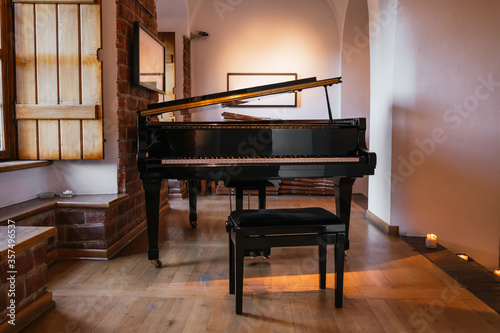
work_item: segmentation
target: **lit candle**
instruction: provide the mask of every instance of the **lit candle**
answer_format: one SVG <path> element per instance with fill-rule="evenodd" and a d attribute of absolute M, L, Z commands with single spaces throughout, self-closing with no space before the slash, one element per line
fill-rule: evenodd
<path fill-rule="evenodd" d="M 457 256 L 464 260 L 468 261 L 469 257 L 465 254 L 457 254 Z"/>
<path fill-rule="evenodd" d="M 437 248 L 437 236 L 434 234 L 427 234 L 426 243 L 426 247 L 429 248 Z"/>

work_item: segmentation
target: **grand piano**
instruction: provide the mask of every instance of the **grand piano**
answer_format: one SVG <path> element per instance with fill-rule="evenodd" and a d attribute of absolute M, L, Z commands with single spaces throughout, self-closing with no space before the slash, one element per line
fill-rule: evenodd
<path fill-rule="evenodd" d="M 336 213 L 346 226 L 347 240 L 345 249 L 349 248 L 348 236 L 353 182 L 356 178 L 375 174 L 376 154 L 368 151 L 365 142 L 366 119 L 362 118 L 333 119 L 328 96 L 328 87 L 341 82 L 341 77 L 322 80 L 307 78 L 297 80 L 147 105 L 147 110 L 138 111 L 138 151 L 137 156 L 138 168 L 145 192 L 148 238 L 148 258 L 156 267 L 160 267 L 158 242 L 160 191 L 162 179 L 187 180 L 189 184 L 190 220 L 192 227 L 196 226 L 196 192 L 194 188 L 195 181 L 204 180 L 231 182 L 273 180 L 299 178 L 332 177 L 335 187 Z M 325 87 L 328 120 L 277 120 L 230 122 L 178 122 L 162 123 L 153 119 L 162 113 L 219 104 L 233 103 L 255 97 L 298 91 L 316 87 Z"/>

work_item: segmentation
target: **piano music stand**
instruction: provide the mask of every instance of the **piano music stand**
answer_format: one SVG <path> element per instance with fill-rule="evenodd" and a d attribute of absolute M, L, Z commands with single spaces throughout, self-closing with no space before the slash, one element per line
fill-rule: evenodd
<path fill-rule="evenodd" d="M 271 181 L 265 180 L 254 180 L 250 181 L 231 181 L 225 186 L 229 188 L 235 188 L 236 204 L 236 210 L 243 210 L 243 194 L 244 190 L 258 190 L 258 209 L 266 209 L 266 187 L 270 187 L 275 186 Z M 231 190 L 229 191 L 230 201 L 230 211 L 232 211 L 231 196 Z"/>

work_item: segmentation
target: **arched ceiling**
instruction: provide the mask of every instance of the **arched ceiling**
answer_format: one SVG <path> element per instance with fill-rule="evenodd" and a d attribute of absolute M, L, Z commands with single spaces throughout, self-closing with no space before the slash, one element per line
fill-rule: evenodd
<path fill-rule="evenodd" d="M 157 9 L 158 25 L 160 29 L 169 27 L 169 21 L 182 21 L 186 22 L 186 33 L 190 33 L 191 22 L 197 13 L 197 9 L 205 0 L 157 0 Z M 348 2 L 350 0 L 325 0 L 329 5 L 335 17 L 340 33 L 342 29 Z M 227 0 L 230 2 L 244 1 L 246 0 Z"/>

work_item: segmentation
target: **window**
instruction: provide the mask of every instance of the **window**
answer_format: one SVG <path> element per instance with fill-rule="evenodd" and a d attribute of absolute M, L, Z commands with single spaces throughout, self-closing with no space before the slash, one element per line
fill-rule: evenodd
<path fill-rule="evenodd" d="M 8 39 L 12 31 L 12 22 L 10 18 L 11 8 L 11 2 L 8 0 L 0 0 L 0 160 L 14 158 L 15 147 L 14 132 L 15 129 L 13 121 L 12 100 L 13 102 L 13 84 L 8 84 L 13 82 L 13 72 L 12 41 Z"/>
<path fill-rule="evenodd" d="M 102 89 L 101 83 L 102 67 L 98 57 L 98 51 L 101 46 L 101 33 L 100 0 L 0 0 L 0 160 L 13 159 L 27 160 L 90 159 L 102 159 L 104 145 L 103 132 Z"/>

